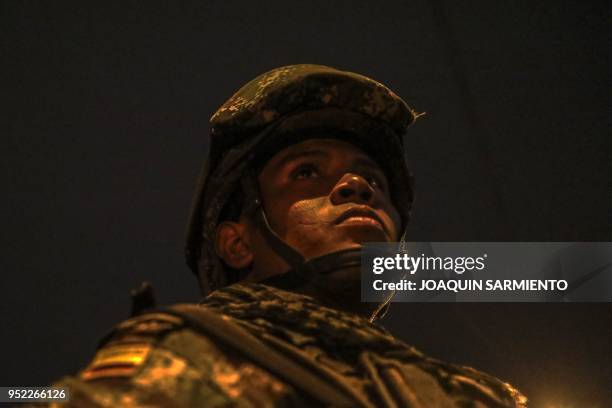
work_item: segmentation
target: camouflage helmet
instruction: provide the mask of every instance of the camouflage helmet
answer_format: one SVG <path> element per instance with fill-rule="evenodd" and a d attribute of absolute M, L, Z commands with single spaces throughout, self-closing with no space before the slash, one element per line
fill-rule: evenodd
<path fill-rule="evenodd" d="M 210 145 L 208 157 L 201 172 L 192 205 L 186 240 L 186 259 L 191 270 L 198 275 L 201 289 L 204 294 L 231 283 L 237 279 L 215 254 L 216 227 L 221 221 L 228 204 L 240 198 L 242 206 L 261 206 L 256 179 L 252 175 L 257 165 L 261 165 L 275 153 L 292 144 L 325 133 L 325 137 L 344 139 L 362 149 L 382 166 L 391 184 L 392 200 L 401 215 L 404 231 L 409 218 L 413 197 L 412 177 L 409 172 L 403 148 L 406 129 L 417 117 L 414 111 L 400 98 L 385 86 L 365 76 L 320 65 L 302 64 L 277 68 L 259 76 L 239 89 L 211 118 Z M 264 225 L 270 228 L 261 209 Z"/>

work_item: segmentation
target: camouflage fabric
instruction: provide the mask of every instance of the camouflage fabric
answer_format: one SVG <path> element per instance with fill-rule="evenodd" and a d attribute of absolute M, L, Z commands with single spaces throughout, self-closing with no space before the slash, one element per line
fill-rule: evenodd
<path fill-rule="evenodd" d="M 395 338 L 383 329 L 358 316 L 322 306 L 309 297 L 258 284 L 236 284 L 214 292 L 202 302 L 202 306 L 225 316 L 271 346 L 297 361 L 315 366 L 322 377 L 351 394 L 357 405 L 368 407 L 525 407 L 526 399 L 509 384 L 470 368 L 446 364 L 426 356 Z M 76 377 L 65 378 L 56 385 L 69 386 L 72 397 L 69 407 L 137 407 L 148 406 L 185 407 L 189 406 L 216 407 L 225 406 L 252 407 L 313 406 L 310 399 L 271 374 L 263 367 L 254 365 L 238 353 L 182 326 L 174 317 L 161 314 L 146 314 L 122 323 L 89 366 Z M 100 356 L 104 351 L 127 345 L 149 345 L 146 355 L 131 353 L 133 364 L 124 364 L 125 372 L 111 370 L 120 366 L 111 357 L 106 367 Z"/>
<path fill-rule="evenodd" d="M 182 322 L 174 317 L 162 314 L 147 314 L 124 321 L 118 326 L 110 339 L 96 354 L 88 366 L 76 376 L 63 378 L 52 386 L 69 388 L 70 402 L 63 404 L 50 404 L 54 406 L 87 408 L 134 407 L 281 407 L 308 406 L 289 385 L 285 384 L 263 369 L 253 364 L 219 344 L 183 326 Z"/>
<path fill-rule="evenodd" d="M 416 114 L 407 106 L 405 102 L 389 89 L 378 82 L 358 74 L 321 65 L 307 64 L 300 64 L 277 68 L 261 75 L 246 84 L 218 109 L 210 120 L 212 128 L 211 135 L 215 138 L 227 138 L 237 133 L 250 133 L 266 126 L 280 117 L 302 110 L 314 110 L 331 107 L 335 107 L 355 111 L 387 123 L 399 134 L 403 134 L 408 125 L 414 121 Z"/>

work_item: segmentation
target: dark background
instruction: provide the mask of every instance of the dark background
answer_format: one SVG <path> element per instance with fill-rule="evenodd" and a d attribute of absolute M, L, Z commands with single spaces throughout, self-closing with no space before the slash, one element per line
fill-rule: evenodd
<path fill-rule="evenodd" d="M 272 67 L 297 63 L 319 63 L 359 72 L 384 82 L 425 116 L 411 130 L 410 156 L 417 179 L 417 197 L 410 239 L 417 241 L 611 241 L 610 192 L 610 9 L 605 2 L 575 1 L 513 2 L 416 0 L 388 2 L 345 1 L 275 2 L 196 1 L 163 3 L 124 1 L 110 4 L 16 1 L 0 2 L 2 171 L 0 308 L 2 319 L 0 385 L 43 385 L 86 364 L 103 332 L 129 314 L 128 290 L 144 279 L 152 280 L 161 303 L 198 300 L 197 286 L 182 260 L 182 238 L 196 176 L 206 151 L 208 118 L 240 85 Z M 433 356 L 483 369 L 513 383 L 532 399 L 534 407 L 610 407 L 612 374 L 612 304 L 395 304 L 386 324 L 395 334 Z"/>

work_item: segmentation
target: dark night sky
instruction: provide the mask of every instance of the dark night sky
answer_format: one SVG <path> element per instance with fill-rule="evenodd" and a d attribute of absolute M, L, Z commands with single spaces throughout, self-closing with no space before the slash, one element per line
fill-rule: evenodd
<path fill-rule="evenodd" d="M 387 84 L 417 110 L 428 112 L 412 129 L 409 155 L 417 180 L 417 198 L 411 230 L 412 241 L 611 241 L 610 134 L 611 11 L 606 2 L 576 1 L 514 2 L 417 0 L 386 2 L 345 1 L 277 2 L 119 2 L 112 4 L 18 1 L 0 3 L 2 177 L 0 286 L 1 290 L 2 334 L 0 385 L 43 385 L 86 364 L 103 332 L 129 314 L 128 290 L 144 279 L 152 280 L 161 303 L 198 300 L 197 286 L 182 260 L 182 240 L 195 179 L 206 151 L 208 118 L 242 83 L 271 68 L 294 63 L 320 63 L 361 73 Z M 433 356 L 483 369 L 511 382 L 532 398 L 534 407 L 604 407 L 612 397 L 611 304 L 396 304 L 386 325 L 395 334 Z"/>

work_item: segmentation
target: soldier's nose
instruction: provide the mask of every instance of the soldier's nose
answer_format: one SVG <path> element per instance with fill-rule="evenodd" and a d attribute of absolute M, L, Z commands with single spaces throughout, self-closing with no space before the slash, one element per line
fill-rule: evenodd
<path fill-rule="evenodd" d="M 349 202 L 353 202 L 361 204 L 372 204 L 375 194 L 373 187 L 361 176 L 353 174 L 347 174 L 336 184 L 331 194 L 331 200 L 333 204 L 337 205 Z"/>

